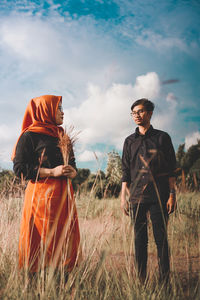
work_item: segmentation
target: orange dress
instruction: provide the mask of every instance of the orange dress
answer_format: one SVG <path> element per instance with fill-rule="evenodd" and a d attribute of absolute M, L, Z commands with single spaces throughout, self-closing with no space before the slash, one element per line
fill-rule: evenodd
<path fill-rule="evenodd" d="M 65 177 L 55 178 L 52 177 L 41 179 L 37 177 L 29 181 L 26 189 L 20 229 L 19 244 L 19 268 L 25 268 L 32 272 L 36 272 L 46 267 L 51 266 L 56 269 L 63 265 L 66 271 L 71 271 L 78 261 L 80 249 L 80 236 L 78 218 L 73 191 L 72 182 Z M 55 124 L 55 117 L 59 102 L 62 100 L 62 97 L 48 95 L 32 99 L 27 108 L 24 117 L 20 139 L 25 132 L 32 132 L 50 136 L 58 139 L 58 135 L 63 129 Z M 23 154 L 20 158 L 24 167 L 21 175 L 26 178 L 26 171 L 28 162 Z M 16 149 L 18 142 L 14 148 L 13 153 L 14 165 L 17 154 Z"/>
<path fill-rule="evenodd" d="M 61 264 L 66 267 L 66 271 L 71 271 L 78 261 L 80 237 L 78 219 L 76 207 L 73 195 L 73 189 L 71 183 L 68 188 L 66 178 L 60 179 L 49 178 L 40 180 L 37 182 L 29 181 L 26 190 L 20 231 L 19 246 L 19 268 L 25 267 L 30 271 L 35 272 L 47 266 L 57 267 Z"/>

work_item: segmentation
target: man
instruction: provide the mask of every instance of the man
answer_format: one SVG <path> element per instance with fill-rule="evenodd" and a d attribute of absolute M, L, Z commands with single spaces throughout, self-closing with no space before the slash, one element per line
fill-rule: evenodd
<path fill-rule="evenodd" d="M 133 222 L 135 235 L 135 257 L 136 267 L 140 281 L 144 283 L 146 279 L 147 267 L 147 247 L 148 243 L 147 226 L 147 212 L 149 212 L 152 224 L 154 237 L 157 248 L 160 277 L 161 282 L 167 281 L 169 277 L 169 259 L 167 235 L 167 227 L 168 215 L 174 211 L 176 205 L 175 182 L 174 172 L 176 165 L 176 161 L 174 149 L 170 137 L 167 133 L 160 130 L 154 129 L 150 123 L 151 118 L 154 108 L 154 104 L 146 98 L 135 101 L 131 107 L 131 114 L 135 123 L 138 125 L 134 133 L 127 137 L 124 143 L 122 159 L 122 168 L 123 174 L 122 179 L 121 202 L 121 207 L 125 214 L 130 215 Z M 127 193 L 129 197 L 128 203 L 126 197 Z"/>

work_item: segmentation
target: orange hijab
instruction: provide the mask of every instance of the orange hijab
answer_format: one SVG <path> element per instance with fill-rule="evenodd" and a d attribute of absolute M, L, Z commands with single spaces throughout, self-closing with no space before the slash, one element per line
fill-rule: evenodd
<path fill-rule="evenodd" d="M 22 134 L 27 131 L 30 131 L 43 134 L 49 135 L 54 137 L 58 137 L 59 132 L 63 131 L 63 128 L 56 125 L 56 114 L 58 107 L 59 103 L 62 102 L 62 96 L 47 95 L 43 95 L 43 96 L 31 99 L 26 109 L 23 120 L 22 126 L 21 133 L 14 147 L 12 155 L 12 161 L 14 159 L 16 150 L 16 146 Z"/>

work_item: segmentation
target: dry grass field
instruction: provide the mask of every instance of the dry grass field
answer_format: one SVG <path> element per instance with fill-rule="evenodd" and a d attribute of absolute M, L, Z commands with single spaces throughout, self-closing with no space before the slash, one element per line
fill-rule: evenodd
<path fill-rule="evenodd" d="M 104 299 L 185 299 L 199 299 L 200 243 L 199 235 L 200 231 L 199 219 L 200 215 L 200 193 L 194 193 L 178 194 L 178 210 L 170 216 L 168 232 L 170 247 L 171 274 L 170 285 L 166 288 L 158 284 L 158 270 L 155 243 L 154 245 L 150 221 L 149 225 L 149 236 L 148 279 L 145 285 L 141 286 L 135 275 L 133 244 L 133 231 L 129 217 L 124 216 L 120 209 L 120 199 L 103 199 L 99 200 L 88 194 L 81 194 L 77 199 L 77 204 L 81 234 L 81 241 L 83 256 L 82 262 L 70 275 L 65 286 L 62 273 L 51 277 L 51 270 L 47 271 L 46 280 L 42 272 L 33 282 L 29 281 L 26 273 L 19 272 L 17 268 L 17 256 L 19 227 L 23 200 L 21 196 L 17 198 L 2 195 L 0 199 L 0 299 L 81 299 L 87 300 Z"/>

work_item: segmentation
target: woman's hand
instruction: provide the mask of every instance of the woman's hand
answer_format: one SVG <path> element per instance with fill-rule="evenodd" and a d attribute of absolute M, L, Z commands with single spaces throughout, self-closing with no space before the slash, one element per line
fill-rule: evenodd
<path fill-rule="evenodd" d="M 58 177 L 65 176 L 71 179 L 73 179 L 77 174 L 76 170 L 71 166 L 69 165 L 60 165 L 52 169 L 44 168 L 40 168 L 39 170 L 39 174 L 40 178 L 53 177 Z"/>
<path fill-rule="evenodd" d="M 65 176 L 66 176 L 71 179 L 74 179 L 72 178 L 76 177 L 77 173 L 75 169 L 70 165 L 66 166 L 64 166 L 65 168 Z"/>
<path fill-rule="evenodd" d="M 76 176 L 77 172 L 76 171 L 72 166 L 68 165 L 60 165 L 58 166 L 53 169 L 52 170 L 53 177 L 56 177 L 65 176 L 71 179 L 72 179 Z"/>

